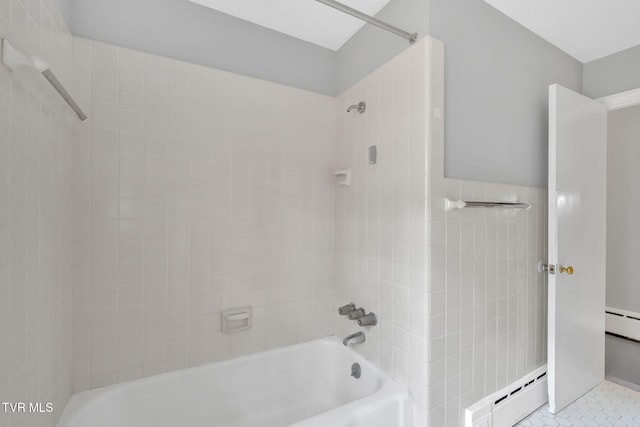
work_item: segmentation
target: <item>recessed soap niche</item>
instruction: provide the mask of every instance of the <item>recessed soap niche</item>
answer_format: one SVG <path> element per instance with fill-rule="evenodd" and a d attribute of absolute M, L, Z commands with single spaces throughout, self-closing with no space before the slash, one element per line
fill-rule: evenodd
<path fill-rule="evenodd" d="M 241 308 L 235 308 L 226 310 L 222 312 L 222 333 L 232 333 L 247 330 L 251 328 L 251 307 L 243 307 Z"/>

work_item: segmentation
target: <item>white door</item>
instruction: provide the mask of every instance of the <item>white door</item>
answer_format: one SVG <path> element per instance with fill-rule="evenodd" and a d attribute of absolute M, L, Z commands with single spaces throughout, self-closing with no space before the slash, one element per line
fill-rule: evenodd
<path fill-rule="evenodd" d="M 597 385 L 604 377 L 604 357 L 606 234 L 606 158 L 607 110 L 604 105 L 558 85 L 551 85 L 550 89 L 549 134 L 549 264 L 552 268 L 549 272 L 548 343 L 548 375 L 550 412 L 556 413 Z"/>

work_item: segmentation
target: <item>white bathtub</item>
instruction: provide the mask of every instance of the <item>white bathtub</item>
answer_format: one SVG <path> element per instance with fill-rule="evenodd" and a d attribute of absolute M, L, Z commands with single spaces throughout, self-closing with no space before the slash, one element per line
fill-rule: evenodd
<path fill-rule="evenodd" d="M 164 374 L 81 393 L 72 397 L 59 422 L 57 427 L 315 427 L 410 427 L 410 405 L 408 392 L 355 352 L 348 349 L 335 339 L 323 339 L 226 361 Z M 351 376 L 351 366 L 356 362 L 360 364 L 362 373 L 359 380 Z"/>

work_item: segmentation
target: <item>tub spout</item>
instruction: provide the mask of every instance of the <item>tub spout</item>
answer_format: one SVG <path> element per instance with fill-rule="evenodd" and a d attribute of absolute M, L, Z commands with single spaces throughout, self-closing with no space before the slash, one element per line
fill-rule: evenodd
<path fill-rule="evenodd" d="M 365 342 L 366 338 L 364 332 L 356 332 L 344 338 L 343 343 L 343 345 L 348 346 L 353 344 L 357 344 Z"/>

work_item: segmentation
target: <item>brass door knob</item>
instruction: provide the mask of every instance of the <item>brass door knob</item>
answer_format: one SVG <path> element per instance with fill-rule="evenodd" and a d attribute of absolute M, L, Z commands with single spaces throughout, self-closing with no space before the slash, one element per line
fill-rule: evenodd
<path fill-rule="evenodd" d="M 566 267 L 562 266 L 561 266 L 559 270 L 560 270 L 560 273 L 565 273 L 569 275 L 573 275 L 574 273 L 574 268 L 571 266 Z"/>

